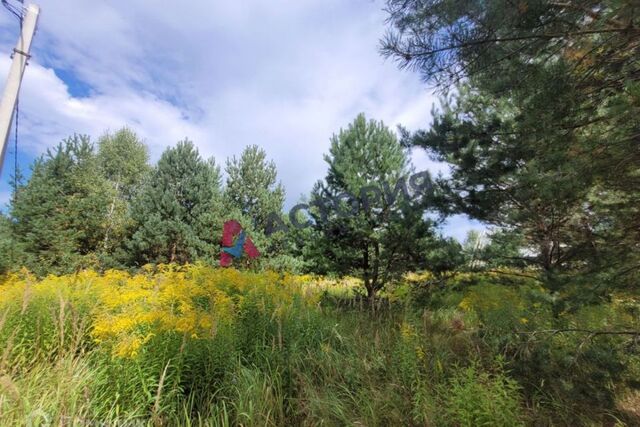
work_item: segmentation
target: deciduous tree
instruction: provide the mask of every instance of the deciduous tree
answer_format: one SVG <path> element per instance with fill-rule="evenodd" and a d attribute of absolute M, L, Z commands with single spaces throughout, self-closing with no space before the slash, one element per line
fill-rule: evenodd
<path fill-rule="evenodd" d="M 123 255 L 113 253 L 122 249 L 122 244 L 125 240 L 133 224 L 131 219 L 130 204 L 150 171 L 148 149 L 134 132 L 126 127 L 112 134 L 107 132 L 98 142 L 97 160 L 103 174 L 113 188 L 113 196 L 109 204 L 106 214 L 106 228 L 101 251 L 107 263 L 114 263 L 113 257 L 123 258 Z"/>

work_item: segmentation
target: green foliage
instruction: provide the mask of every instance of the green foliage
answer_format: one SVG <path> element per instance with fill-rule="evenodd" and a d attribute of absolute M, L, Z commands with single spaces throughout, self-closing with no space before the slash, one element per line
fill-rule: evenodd
<path fill-rule="evenodd" d="M 369 307 L 354 305 L 339 309 L 325 301 L 319 305 L 305 304 L 303 300 L 322 290 L 310 282 L 301 295 L 284 292 L 278 274 L 270 275 L 276 282 L 257 285 L 246 278 L 259 279 L 259 275 L 199 267 L 190 274 L 172 267 L 168 287 L 176 280 L 186 280 L 182 286 L 198 300 L 199 290 L 209 287 L 208 279 L 223 277 L 217 288 L 232 298 L 236 322 L 218 324 L 214 334 L 195 338 L 180 332 L 163 332 L 151 337 L 134 358 L 117 357 L 93 337 L 92 326 L 97 310 L 93 287 L 104 286 L 107 302 L 124 273 L 113 271 L 100 276 L 85 273 L 41 282 L 27 277 L 24 287 L 1 289 L 0 298 L 0 406 L 5 424 L 19 424 L 30 417 L 47 417 L 49 423 L 144 423 L 168 425 L 200 424 L 205 425 L 452 425 L 601 425 L 626 416 L 614 404 L 634 382 L 640 363 L 633 341 L 622 335 L 590 335 L 567 331 L 548 334 L 542 330 L 604 328 L 637 330 L 638 302 L 627 297 L 553 318 L 549 293 L 525 278 L 466 273 L 456 278 L 440 292 L 458 297 L 440 298 L 439 307 L 429 310 L 397 305 L 373 314 Z M 134 319 L 146 312 L 133 310 L 128 317 Z M 163 283 L 160 275 L 149 277 L 152 283 Z M 342 299 L 350 297 L 337 289 L 334 294 Z M 136 289 L 123 289 L 133 297 Z"/>
<path fill-rule="evenodd" d="M 27 183 L 20 186 L 11 208 L 11 215 L 15 222 L 15 234 L 18 244 L 23 248 L 25 255 L 24 265 L 38 274 L 69 272 L 77 268 L 93 265 L 96 261 L 94 255 L 105 237 L 107 207 L 113 196 L 113 190 L 101 173 L 93 147 L 88 137 L 75 135 L 59 144 L 55 149 L 50 150 L 33 164 L 31 177 Z"/>
<path fill-rule="evenodd" d="M 426 252 L 424 261 L 421 266 L 438 275 L 447 273 L 458 269 L 464 265 L 465 261 L 465 255 L 459 242 L 453 238 L 438 238 L 430 242 L 426 247 Z"/>
<path fill-rule="evenodd" d="M 239 159 L 234 156 L 227 161 L 225 170 L 227 178 L 224 194 L 226 206 L 230 209 L 237 209 L 245 217 L 251 219 L 251 224 L 258 230 L 264 231 L 268 227 L 270 214 L 274 213 L 278 214 L 282 212 L 285 194 L 283 186 L 277 182 L 277 172 L 275 164 L 271 161 L 267 161 L 266 152 L 254 144 L 244 149 Z"/>
<path fill-rule="evenodd" d="M 479 252 L 473 254 L 474 258 L 482 263 L 484 267 L 508 267 L 521 269 L 527 267 L 528 263 L 528 257 L 524 254 L 522 249 L 526 246 L 525 240 L 521 233 L 513 231 L 503 230 L 497 230 L 492 232 L 487 236 L 489 240 L 485 245 L 481 246 Z"/>
<path fill-rule="evenodd" d="M 228 183 L 223 195 L 219 167 L 212 161 L 202 160 L 192 142 L 186 141 L 166 150 L 155 168 L 149 167 L 147 148 L 131 130 L 124 128 L 112 134 L 107 133 L 99 140 L 97 154 L 87 136 L 75 136 L 65 141 L 34 163 L 32 176 L 22 185 L 20 177 L 17 193 L 12 196 L 10 217 L 0 223 L 0 244 L 11 250 L 3 251 L 0 271 L 17 270 L 23 266 L 40 275 L 68 272 L 85 267 L 114 268 L 139 267 L 145 263 L 209 261 L 217 260 L 222 224 L 227 219 L 238 219 L 261 252 L 261 260 L 250 264 L 254 267 L 294 272 L 304 270 L 305 264 L 291 236 L 281 231 L 268 236 L 264 232 L 274 214 L 280 215 L 284 199 L 284 189 L 276 180 L 275 164 L 267 161 L 265 151 L 255 146 L 247 147 L 238 161 L 235 157 L 227 162 Z M 237 265 L 248 267 L 249 263 L 239 260 Z"/>
<path fill-rule="evenodd" d="M 0 274 L 3 274 L 15 268 L 20 264 L 20 258 L 21 254 L 16 244 L 11 222 L 4 214 L 0 214 Z"/>
<path fill-rule="evenodd" d="M 521 235 L 527 255 L 523 260 L 547 270 L 546 286 L 558 291 L 578 273 L 604 284 L 605 289 L 633 284 L 638 279 L 638 200 L 640 153 L 637 149 L 640 105 L 638 95 L 639 15 L 633 1 L 548 2 L 543 0 L 522 2 L 500 0 L 459 2 L 455 1 L 388 0 L 391 28 L 383 43 L 383 53 L 398 60 L 401 66 L 416 68 L 426 80 L 446 91 L 448 85 L 456 84 L 455 96 L 444 99 L 430 129 L 405 136 L 408 144 L 424 147 L 439 159 L 452 164 L 451 177 L 440 180 L 442 206 L 449 212 L 462 212 Z"/>
<path fill-rule="evenodd" d="M 549 146 L 540 147 L 537 134 L 529 134 L 528 138 L 519 136 L 523 132 L 519 119 L 523 113 L 521 109 L 502 99 L 496 99 L 476 90 L 466 87 L 460 90 L 454 104 L 445 104 L 442 112 L 436 114 L 431 130 L 414 134 L 411 142 L 429 150 L 442 160 L 452 165 L 451 176 L 439 181 L 446 209 L 452 212 L 463 212 L 483 221 L 518 232 L 525 237 L 521 245 L 533 255 L 520 257 L 547 270 L 569 267 L 574 259 L 590 255 L 583 239 L 585 235 L 584 223 L 589 216 L 584 203 L 587 194 L 589 177 L 581 164 L 572 159 L 571 145 L 559 148 L 567 136 L 546 135 Z"/>
<path fill-rule="evenodd" d="M 124 249 L 124 244 L 131 225 L 129 205 L 148 169 L 146 148 L 131 131 L 124 129 L 113 135 L 108 134 L 100 139 L 97 152 L 87 136 L 76 135 L 64 141 L 34 162 L 30 178 L 24 183 L 18 178 L 19 185 L 12 199 L 10 212 L 12 247 L 12 269 L 24 266 L 39 274 L 70 272 L 76 269 L 99 265 L 104 266 L 117 265 L 127 259 Z"/>
<path fill-rule="evenodd" d="M 300 272 L 303 268 L 304 262 L 294 248 L 294 236 L 287 231 L 278 229 L 281 221 L 287 229 L 288 219 L 281 220 L 285 195 L 285 190 L 281 183 L 277 181 L 277 170 L 274 161 L 268 161 L 266 152 L 254 144 L 244 149 L 238 160 L 235 156 L 227 160 L 225 171 L 227 175 L 226 186 L 224 192 L 225 218 L 238 220 L 251 237 L 261 254 L 260 260 L 251 264 L 258 265 L 263 268 L 279 271 Z"/>
<path fill-rule="evenodd" d="M 606 332 L 637 329 L 637 322 L 614 305 L 600 305 L 583 308 L 575 314 L 563 313 L 558 320 L 549 321 L 549 316 L 531 315 L 530 331 L 545 330 L 550 332 L 528 333 L 513 338 L 506 347 L 508 356 L 512 357 L 513 374 L 527 390 L 533 391 L 532 400 L 543 406 L 549 405 L 546 410 L 552 412 L 553 416 L 570 420 L 575 419 L 575 413 L 581 412 L 586 416 L 595 416 L 615 406 L 616 392 L 615 384 L 623 383 L 632 377 L 632 368 L 637 362 L 633 354 L 628 351 L 630 342 L 626 337 Z"/>
<path fill-rule="evenodd" d="M 204 161 L 191 141 L 184 141 L 164 152 L 132 207 L 132 217 L 136 224 L 136 229 L 128 245 L 137 264 L 168 262 L 192 262 L 197 259 L 216 256 L 218 251 L 217 243 L 222 231 L 220 180 L 219 169 L 212 160 Z"/>
<path fill-rule="evenodd" d="M 260 370 L 241 367 L 234 374 L 234 389 L 235 395 L 232 399 L 232 408 L 236 415 L 235 422 L 240 425 L 269 426 L 283 425 L 285 418 L 283 411 L 285 407 L 280 376 L 277 372 L 264 372 Z"/>
<path fill-rule="evenodd" d="M 256 276 L 239 277 L 234 270 L 207 270 L 195 279 L 177 265 L 170 265 L 172 288 L 148 270 L 126 286 L 120 271 L 61 279 L 50 275 L 49 289 L 28 274 L 12 295 L 1 283 L 0 334 L 0 417 L 5 423 L 203 425 L 608 425 L 614 422 L 640 424 L 620 407 L 623 397 L 637 398 L 640 385 L 639 306 L 635 293 L 640 275 L 640 155 L 639 10 L 633 0 L 570 2 L 485 0 L 387 0 L 391 26 L 382 51 L 418 71 L 445 94 L 428 130 L 402 133 L 401 141 L 381 122 L 367 121 L 363 113 L 331 139 L 326 178 L 316 184 L 307 203 L 313 226 L 300 230 L 281 217 L 285 192 L 265 151 L 253 145 L 226 162 L 227 183 L 222 191 L 219 166 L 203 159 L 189 140 L 165 151 L 155 167 L 149 167 L 146 146 L 127 128 L 100 138 L 97 153 L 87 136 L 72 136 L 37 160 L 26 183 L 17 177 L 9 216 L 0 215 L 0 274 L 25 266 L 40 276 L 92 267 L 139 267 L 146 263 L 212 261 L 218 256 L 222 222 L 238 219 L 263 255 L 258 261 L 235 260 L 236 267 L 276 270 L 266 285 Z M 450 166 L 450 173 L 435 180 L 433 193 L 410 181 L 409 147 L 421 147 Z M 438 220 L 460 212 L 496 227 L 487 237 L 471 233 L 463 244 L 437 235 Z M 323 279 L 289 295 L 283 284 L 299 271 L 360 276 L 372 305 L 365 307 L 358 283 L 332 287 Z M 136 309 L 100 317 L 92 294 L 81 292 L 102 281 L 104 295 L 118 295 L 123 306 L 139 300 Z M 207 294 L 207 285 L 215 274 L 226 275 L 221 287 Z M 101 338 L 121 343 L 121 353 L 110 351 Z M 267 232 L 279 221 L 290 231 Z M 80 290 L 81 298 L 68 298 L 69 289 Z M 99 328 L 113 334 L 96 339 Z M 223 322 L 226 307 L 234 321 Z M 160 328 L 171 317 L 174 328 Z"/>
<path fill-rule="evenodd" d="M 464 327 L 474 329 L 484 348 L 483 354 L 501 354 L 504 358 L 504 366 L 509 369 L 511 378 L 517 380 L 525 399 L 536 408 L 535 415 L 541 419 L 552 418 L 567 424 L 583 423 L 586 418 L 596 419 L 615 406 L 616 395 L 625 383 L 635 387 L 632 379 L 638 363 L 632 336 L 619 335 L 615 331 L 638 331 L 638 322 L 634 316 L 635 304 L 610 303 L 586 306 L 577 310 L 557 312 L 557 297 L 545 290 L 533 280 L 518 276 L 465 273 L 452 277 L 442 289 L 431 295 L 430 304 L 434 307 L 449 306 L 464 310 Z"/>
<path fill-rule="evenodd" d="M 113 189 L 113 195 L 106 213 L 106 229 L 102 245 L 101 262 L 105 267 L 126 263 L 127 259 L 126 249 L 124 244 L 134 224 L 131 215 L 130 204 L 140 190 L 143 182 L 148 176 L 150 169 L 148 164 L 149 158 L 147 147 L 140 141 L 135 133 L 126 127 L 113 134 L 106 133 L 98 142 L 98 148 L 97 159 L 103 175 L 109 182 Z"/>
<path fill-rule="evenodd" d="M 113 134 L 107 133 L 101 137 L 98 143 L 98 149 L 97 158 L 103 174 L 116 188 L 121 198 L 131 200 L 135 195 L 150 170 L 148 163 L 149 159 L 148 149 L 133 131 L 127 128 L 123 128 Z"/>
<path fill-rule="evenodd" d="M 327 270 L 344 274 L 355 274 L 362 277 L 369 297 L 373 298 L 384 285 L 412 267 L 423 263 L 428 245 L 435 241 L 431 222 L 423 218 L 424 209 L 408 200 L 408 161 L 407 154 L 391 131 L 381 122 L 367 121 L 364 114 L 360 114 L 348 127 L 332 137 L 330 153 L 324 157 L 329 167 L 326 179 L 315 186 L 310 203 L 315 222 L 315 233 L 310 234 L 313 258 L 320 258 Z"/>
<path fill-rule="evenodd" d="M 472 365 L 459 371 L 450 379 L 448 383 L 441 391 L 445 401 L 445 419 L 452 420 L 448 425 L 471 427 L 480 425 L 503 426 L 523 426 L 520 404 L 520 387 L 518 383 L 501 372 L 491 374 L 481 371 L 476 366 Z"/>

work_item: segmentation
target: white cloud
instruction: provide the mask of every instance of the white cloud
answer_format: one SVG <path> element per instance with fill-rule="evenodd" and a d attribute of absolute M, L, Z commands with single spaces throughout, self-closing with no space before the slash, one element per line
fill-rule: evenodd
<path fill-rule="evenodd" d="M 21 149 L 35 157 L 64 138 L 74 133 L 83 133 L 97 137 L 107 130 L 114 130 L 126 125 L 136 130 L 148 143 L 152 152 L 158 153 L 166 147 L 187 136 L 191 138 L 203 138 L 204 132 L 201 128 L 185 119 L 179 109 L 167 102 L 158 99 L 149 93 L 132 91 L 118 95 L 105 94 L 82 98 L 75 98 L 69 94 L 67 85 L 55 75 L 53 70 L 32 62 L 25 74 L 20 98 L 21 112 Z M 8 58 L 0 58 L 0 72 L 6 73 L 10 62 Z"/>
<path fill-rule="evenodd" d="M 22 123 L 21 151 L 33 157 L 73 132 L 98 135 L 128 124 L 146 140 L 154 159 L 168 146 L 187 136 L 195 142 L 205 156 L 214 156 L 220 164 L 250 144 L 260 144 L 276 163 L 287 192 L 287 205 L 291 205 L 325 173 L 322 154 L 328 151 L 330 135 L 348 124 L 360 111 L 393 127 L 400 123 L 412 129 L 428 126 L 433 97 L 415 73 L 400 72 L 391 61 L 385 61 L 378 53 L 379 40 L 385 30 L 383 4 L 369 0 L 291 0 L 224 2 L 197 0 L 188 3 L 132 0 L 124 1 L 40 0 L 42 11 L 31 64 L 26 73 L 21 99 Z M 11 29 L 3 17 L 0 21 L 0 48 L 7 53 L 11 48 Z M 414 156 L 418 168 L 442 168 L 418 152 Z M 0 72 L 7 72 L 8 58 L 0 58 Z M 53 72 L 63 69 L 65 82 Z"/>
<path fill-rule="evenodd" d="M 487 225 L 477 221 L 469 219 L 466 215 L 454 215 L 448 218 L 444 227 L 445 234 L 454 238 L 461 242 L 464 241 L 469 231 L 474 230 L 480 231 L 488 229 Z"/>

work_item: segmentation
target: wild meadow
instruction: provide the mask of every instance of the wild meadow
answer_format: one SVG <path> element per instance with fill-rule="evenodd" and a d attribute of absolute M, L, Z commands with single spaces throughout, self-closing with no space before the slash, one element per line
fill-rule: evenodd
<path fill-rule="evenodd" d="M 40 39 L 50 49 L 28 53 L 20 48 L 4 52 L 31 64 L 28 98 L 16 108 L 12 148 L 0 152 L 0 426 L 398 426 L 447 427 L 640 426 L 640 0 L 444 0 L 196 2 L 150 7 L 142 2 L 76 2 L 47 9 Z M 2 0 L 14 18 L 22 19 L 23 1 Z M 109 128 L 96 138 L 72 132 Z M 13 153 L 12 169 L 1 163 L 4 152 Z M 3 16 L 0 48 L 9 35 Z"/>
<path fill-rule="evenodd" d="M 99 274 L 91 270 L 39 279 L 24 271 L 6 275 L 0 285 L 0 417 L 3 425 L 236 425 L 249 426 L 312 425 L 414 426 L 623 425 L 639 420 L 629 407 L 640 398 L 629 390 L 640 377 L 639 343 L 622 334 L 606 334 L 606 330 L 638 330 L 639 301 L 629 298 L 613 298 L 609 303 L 553 314 L 553 299 L 534 279 L 509 274 L 471 273 L 450 275 L 435 286 L 431 273 L 411 274 L 386 290 L 372 307 L 363 297 L 359 280 L 214 268 L 198 264 L 182 266 L 164 265 L 132 273 L 114 270 Z M 597 327 L 601 333 L 587 332 Z"/>

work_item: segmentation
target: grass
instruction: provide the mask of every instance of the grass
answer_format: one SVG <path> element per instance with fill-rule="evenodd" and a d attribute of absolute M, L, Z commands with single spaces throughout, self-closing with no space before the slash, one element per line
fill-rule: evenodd
<path fill-rule="evenodd" d="M 180 425 L 207 426 L 356 425 L 369 426 L 410 425 L 421 426 L 614 425 L 634 422 L 634 379 L 640 371 L 637 350 L 629 340 L 619 336 L 532 335 L 516 333 L 563 326 L 637 328 L 636 305 L 628 298 L 554 317 L 545 292 L 530 284 L 497 283 L 495 278 L 480 278 L 478 283 L 457 283 L 428 297 L 401 289 L 389 290 L 374 312 L 353 295 L 358 284 L 350 279 L 344 284 L 311 277 L 241 272 L 192 266 L 184 268 L 167 267 L 133 276 L 122 272 L 91 273 L 37 280 L 27 274 L 9 277 L 0 284 L 0 416 L 3 425 Z"/>

